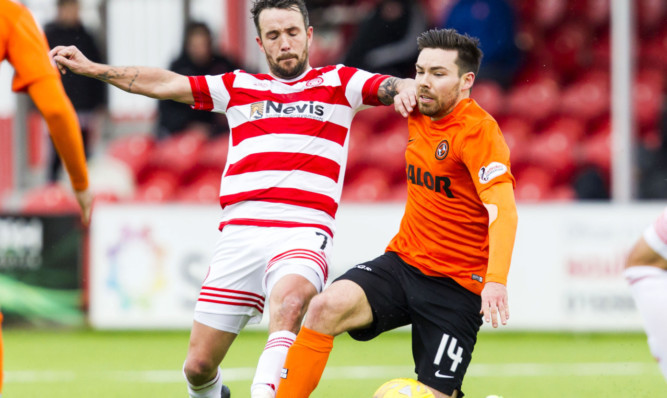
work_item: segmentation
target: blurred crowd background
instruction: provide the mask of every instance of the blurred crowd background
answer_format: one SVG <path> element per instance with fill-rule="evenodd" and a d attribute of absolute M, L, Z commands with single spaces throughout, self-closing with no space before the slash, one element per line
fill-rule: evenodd
<path fill-rule="evenodd" d="M 315 37 L 310 53 L 312 67 L 339 63 L 403 77 L 414 76 L 417 34 L 431 27 L 453 28 L 479 38 L 485 55 L 471 96 L 497 119 L 511 151 L 512 169 L 517 179 L 516 199 L 521 202 L 609 200 L 613 159 L 611 145 L 611 0 L 308 0 Z M 225 116 L 192 110 L 186 105 L 139 98 L 69 74 L 62 79 L 80 118 L 90 163 L 91 186 L 98 199 L 117 202 L 154 202 L 217 203 L 220 178 L 229 144 Z M 255 35 L 246 0 L 24 0 L 44 28 L 51 46 L 75 43 L 92 59 L 119 65 L 153 65 L 192 75 L 222 73 L 239 68 L 254 72 L 266 72 L 265 60 L 254 42 Z M 667 199 L 667 23 L 667 3 L 663 0 L 636 0 L 632 18 L 632 95 L 626 101 L 633 111 L 632 140 L 633 178 L 637 183 L 634 199 Z M 0 173 L 5 182 L 0 185 L 0 209 L 8 211 L 76 211 L 76 205 L 39 115 L 23 96 L 8 95 L 0 100 L 0 129 L 23 130 L 23 137 L 14 133 L 12 143 L 0 145 L 0 156 L 14 156 L 13 169 Z M 353 121 L 343 202 L 401 201 L 406 197 L 404 152 L 407 134 L 407 124 L 387 106 L 360 112 Z M 0 85 L 11 79 L 11 68 L 5 62 L 0 69 Z"/>

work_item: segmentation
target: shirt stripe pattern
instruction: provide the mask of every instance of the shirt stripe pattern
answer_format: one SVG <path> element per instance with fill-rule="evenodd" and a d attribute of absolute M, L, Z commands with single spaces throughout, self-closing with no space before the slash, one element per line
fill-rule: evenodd
<path fill-rule="evenodd" d="M 377 95 L 379 85 L 388 77 L 340 65 L 307 70 L 301 77 L 286 82 L 265 74 L 249 74 L 241 70 L 216 76 L 193 76 L 189 78 L 195 100 L 194 109 L 225 113 L 231 130 L 229 151 L 221 182 L 220 199 L 222 214 L 221 226 L 242 222 L 246 225 L 265 225 L 266 221 L 309 224 L 328 231 L 334 231 L 334 220 L 342 190 L 351 122 L 356 111 L 368 106 L 380 105 Z M 307 210 L 299 213 L 295 208 Z"/>

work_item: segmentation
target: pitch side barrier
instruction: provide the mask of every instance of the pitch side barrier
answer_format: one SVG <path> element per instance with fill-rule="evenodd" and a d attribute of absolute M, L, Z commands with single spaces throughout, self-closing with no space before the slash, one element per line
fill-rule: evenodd
<path fill-rule="evenodd" d="M 577 204 L 522 204 L 518 205 L 519 225 L 509 278 L 510 322 L 506 330 L 611 331 L 641 330 L 641 321 L 622 275 L 624 261 L 632 245 L 663 208 L 664 203 L 644 203 L 627 205 Z M 96 329 L 188 329 L 191 325 L 194 305 L 216 240 L 219 210 L 218 206 L 179 205 L 100 204 L 95 211 L 90 234 L 90 303 L 89 320 Z M 373 258 L 382 252 L 398 229 L 404 206 L 398 203 L 364 205 L 343 203 L 338 212 L 331 280 L 353 265 Z M 266 318 L 258 327 L 266 327 Z"/>

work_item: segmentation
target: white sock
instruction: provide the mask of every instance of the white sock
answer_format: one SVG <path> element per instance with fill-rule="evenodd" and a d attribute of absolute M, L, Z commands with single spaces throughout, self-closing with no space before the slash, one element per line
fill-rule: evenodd
<path fill-rule="evenodd" d="M 285 330 L 276 332 L 270 334 L 267 343 L 263 352 L 259 359 L 256 371 L 251 388 L 251 392 L 256 389 L 266 389 L 267 386 L 273 390 L 274 397 L 281 379 L 280 376 L 289 347 L 292 345 L 296 337 L 294 333 Z"/>
<path fill-rule="evenodd" d="M 189 397 L 194 398 L 220 398 L 221 394 L 222 384 L 223 386 L 222 379 L 220 370 L 218 367 L 218 371 L 214 379 L 204 384 L 199 386 L 195 386 L 190 383 L 186 378 Z"/>
<path fill-rule="evenodd" d="M 664 377 L 667 379 L 667 311 L 665 311 L 665 303 L 667 303 L 667 271 L 651 266 L 634 266 L 626 269 L 624 274 L 629 284 L 636 305 L 642 317 L 650 349 L 652 354 L 657 360 Z"/>

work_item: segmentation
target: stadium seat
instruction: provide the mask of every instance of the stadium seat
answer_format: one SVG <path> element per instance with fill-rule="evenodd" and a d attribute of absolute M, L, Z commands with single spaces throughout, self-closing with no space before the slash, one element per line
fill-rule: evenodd
<path fill-rule="evenodd" d="M 380 135 L 373 136 L 366 146 L 366 164 L 382 169 L 390 182 L 403 178 L 405 174 L 405 153 L 408 137 L 407 125 L 403 125 L 399 127 Z"/>
<path fill-rule="evenodd" d="M 570 183 L 566 183 L 553 187 L 548 194 L 548 199 L 553 201 L 566 202 L 572 201 L 576 199 L 576 193 L 574 189 Z"/>
<path fill-rule="evenodd" d="M 569 22 L 561 25 L 552 33 L 548 36 L 546 45 L 552 57 L 554 66 L 562 76 L 570 76 L 578 72 L 587 64 L 586 57 L 590 55 L 591 41 L 592 33 L 590 27 L 583 23 L 577 22 Z"/>
<path fill-rule="evenodd" d="M 550 172 L 554 183 L 564 183 L 569 181 L 576 167 L 576 157 L 575 148 L 579 139 L 583 134 L 583 128 L 578 121 L 570 119 L 559 119 L 554 122 L 533 139 L 530 151 L 531 163 L 543 167 Z"/>
<path fill-rule="evenodd" d="M 530 166 L 516 174 L 516 181 L 517 185 L 515 191 L 516 201 L 533 202 L 544 200 L 548 197 L 552 184 L 552 178 L 551 173 L 538 166 Z"/>
<path fill-rule="evenodd" d="M 143 180 L 138 187 L 134 198 L 136 201 L 147 202 L 165 202 L 173 199 L 178 187 L 179 180 L 179 176 L 165 170 L 154 170 L 145 176 Z"/>
<path fill-rule="evenodd" d="M 498 119 L 499 125 L 510 151 L 510 155 L 512 167 L 519 167 L 529 161 L 530 148 L 533 131 L 533 126 L 529 121 L 524 118 L 518 117 L 502 117 Z"/>
<path fill-rule="evenodd" d="M 471 92 L 471 97 L 483 108 L 488 112 L 495 117 L 503 114 L 505 110 L 504 92 L 501 86 L 496 82 L 489 80 L 483 80 L 475 83 Z"/>
<path fill-rule="evenodd" d="M 157 143 L 155 148 L 151 154 L 147 168 L 153 170 L 165 170 L 170 172 L 182 179 L 197 164 L 199 151 L 206 142 L 206 137 L 204 133 L 196 131 L 186 131 L 169 137 Z M 140 175 L 138 179 L 143 181 L 144 177 Z"/>
<path fill-rule="evenodd" d="M 533 8 L 533 19 L 542 30 L 545 30 L 553 27 L 560 23 L 566 16 L 568 1 L 558 0 L 535 0 Z"/>
<path fill-rule="evenodd" d="M 563 115 L 569 115 L 584 119 L 589 121 L 610 112 L 610 78 L 608 70 L 593 70 L 583 75 L 565 89 L 562 94 L 560 102 L 560 109 Z"/>
<path fill-rule="evenodd" d="M 610 16 L 611 9 L 609 0 L 588 0 L 580 3 L 585 3 L 586 7 L 585 11 L 585 15 L 587 23 L 591 25 L 592 27 L 597 28 L 605 26 L 609 24 L 611 15 Z"/>
<path fill-rule="evenodd" d="M 147 134 L 132 134 L 116 139 L 109 144 L 107 151 L 108 155 L 120 160 L 124 163 L 131 169 L 134 176 L 138 176 L 144 169 L 148 163 L 153 149 L 155 145 L 155 141 L 153 137 Z"/>
<path fill-rule="evenodd" d="M 633 88 L 633 103 L 637 122 L 641 129 L 654 128 L 658 125 L 663 107 L 664 96 L 665 78 L 664 71 L 654 68 L 645 68 L 638 71 Z"/>
<path fill-rule="evenodd" d="M 587 137 L 583 141 L 579 148 L 579 162 L 583 167 L 590 166 L 594 166 L 601 170 L 605 173 L 609 173 L 611 165 L 611 127 L 609 122 L 601 126 L 595 131 Z"/>
<path fill-rule="evenodd" d="M 371 202 L 384 200 L 389 192 L 390 180 L 382 168 L 372 167 L 367 167 L 356 174 L 353 179 L 345 184 L 342 195 L 342 200 L 350 202 Z"/>
<path fill-rule="evenodd" d="M 38 187 L 30 190 L 23 196 L 21 210 L 26 213 L 41 214 L 48 214 L 79 213 L 79 206 L 71 190 L 59 184 L 49 184 L 44 186 Z"/>
<path fill-rule="evenodd" d="M 527 83 L 521 83 L 510 89 L 508 100 L 508 113 L 515 116 L 522 117 L 534 122 L 542 120 L 551 115 L 557 108 L 560 91 L 556 81 L 548 78 L 542 78 L 539 80 Z"/>
<path fill-rule="evenodd" d="M 189 184 L 201 174 L 209 172 L 215 174 L 219 179 L 225 167 L 228 153 L 229 143 L 229 135 L 225 134 L 220 136 L 208 139 L 197 151 L 196 161 L 187 173 L 182 179 L 181 183 Z"/>
<path fill-rule="evenodd" d="M 205 171 L 193 178 L 193 180 L 186 186 L 178 190 L 176 197 L 177 200 L 185 202 L 190 202 L 206 204 L 215 204 L 219 202 L 219 194 L 220 190 L 221 174 L 215 171 L 211 170 L 209 171 Z"/>

